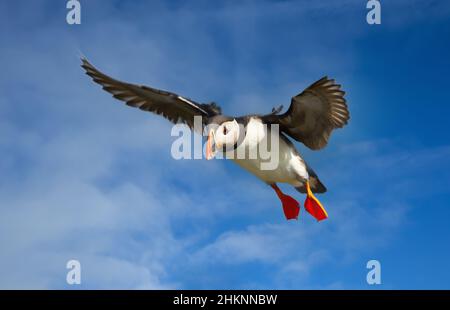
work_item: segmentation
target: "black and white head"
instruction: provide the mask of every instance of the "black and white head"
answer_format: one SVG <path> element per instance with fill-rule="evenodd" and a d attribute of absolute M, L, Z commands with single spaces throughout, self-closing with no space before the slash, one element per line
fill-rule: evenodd
<path fill-rule="evenodd" d="M 242 131 L 239 124 L 236 119 L 230 118 L 216 120 L 208 126 L 208 136 L 206 150 L 206 159 L 209 160 L 215 157 L 218 150 L 229 150 L 235 148 L 235 147 L 240 139 L 240 135 Z"/>

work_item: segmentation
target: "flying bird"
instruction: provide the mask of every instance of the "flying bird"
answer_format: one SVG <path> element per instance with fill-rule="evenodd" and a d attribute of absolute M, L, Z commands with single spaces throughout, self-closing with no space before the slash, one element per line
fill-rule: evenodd
<path fill-rule="evenodd" d="M 221 108 L 215 103 L 199 103 L 171 92 L 157 89 L 151 87 L 123 82 L 112 78 L 99 71 L 83 57 L 82 67 L 91 78 L 116 98 L 131 106 L 160 115 L 174 123 L 184 123 L 194 130 L 194 117 L 201 117 L 201 127 L 208 129 L 206 152 L 206 159 L 214 158 L 219 150 L 243 168 L 271 186 L 280 200 L 286 219 L 298 219 L 301 204 L 292 197 L 283 193 L 276 183 L 288 183 L 300 192 L 306 194 L 304 208 L 318 221 L 326 219 L 329 215 L 314 194 L 326 192 L 326 188 L 311 167 L 307 164 L 288 137 L 300 142 L 312 150 L 319 150 L 325 147 L 333 130 L 346 126 L 350 117 L 343 90 L 334 80 L 324 76 L 297 95 L 291 98 L 290 106 L 286 112 L 281 114 L 282 106 L 265 115 L 249 115 L 238 117 L 232 117 L 222 114 Z M 271 139 L 270 137 L 278 138 L 278 148 L 276 154 L 278 163 L 274 169 L 262 169 L 262 163 L 266 161 L 257 151 L 254 157 L 248 155 L 248 150 L 254 150 L 260 147 L 262 143 Z M 235 156 L 243 147 L 245 156 Z M 274 131 L 275 125 L 278 130 Z"/>

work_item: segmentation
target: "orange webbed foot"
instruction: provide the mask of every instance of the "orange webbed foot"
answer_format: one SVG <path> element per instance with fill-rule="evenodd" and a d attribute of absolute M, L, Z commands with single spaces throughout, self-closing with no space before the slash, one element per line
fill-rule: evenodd
<path fill-rule="evenodd" d="M 309 182 L 306 182 L 307 196 L 306 200 L 305 201 L 304 206 L 307 212 L 311 214 L 317 221 L 320 221 L 325 219 L 329 217 L 326 211 L 320 202 L 314 195 L 311 190 L 309 184 Z"/>
<path fill-rule="evenodd" d="M 296 219 L 297 221 L 300 211 L 299 202 L 290 196 L 283 193 L 281 191 L 276 184 L 274 184 L 270 186 L 274 189 L 282 203 L 283 211 L 287 220 Z"/>

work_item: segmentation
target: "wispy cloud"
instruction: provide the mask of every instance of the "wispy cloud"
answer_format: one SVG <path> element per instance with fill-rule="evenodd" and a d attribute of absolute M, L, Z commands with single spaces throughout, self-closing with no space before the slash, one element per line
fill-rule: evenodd
<path fill-rule="evenodd" d="M 329 221 L 317 224 L 303 210 L 300 222 L 285 222 L 278 201 L 269 188 L 230 163 L 172 160 L 170 156 L 170 123 L 155 116 L 131 109 L 112 99 L 82 74 L 77 56 L 79 49 L 104 71 L 121 79 L 177 91 L 200 101 L 218 100 L 228 113 L 268 112 L 274 104 L 289 103 L 289 98 L 324 73 L 330 72 L 355 88 L 351 74 L 354 67 L 354 40 L 364 34 L 349 17 L 359 10 L 354 1 L 325 3 L 295 2 L 246 2 L 238 8 L 228 3 L 218 9 L 207 2 L 194 4 L 195 10 L 182 3 L 171 8 L 165 3 L 140 1 L 122 8 L 112 2 L 96 1 L 83 2 L 83 24 L 75 29 L 64 24 L 65 6 L 55 8 L 52 1 L 0 3 L 0 33 L 5 42 L 0 51 L 2 68 L 0 102 L 0 261 L 0 288 L 68 288 L 65 282 L 65 263 L 74 257 L 82 262 L 83 288 L 273 288 L 347 287 L 347 280 L 322 276 L 322 269 L 332 266 L 337 269 L 395 241 L 397 233 L 412 220 L 409 215 L 414 208 L 413 199 L 446 192 L 449 147 L 409 146 L 392 138 L 376 141 L 350 142 L 351 128 L 337 134 L 329 148 L 318 155 L 304 152 L 331 191 L 322 198 L 330 214 Z M 335 10 L 342 5 L 350 16 Z M 439 173 L 440 182 L 430 182 Z M 286 189 L 300 199 L 300 193 Z"/>
<path fill-rule="evenodd" d="M 324 199 L 330 214 L 330 220 L 319 224 L 313 222 L 304 211 L 300 223 L 263 223 L 251 225 L 242 229 L 227 231 L 221 234 L 213 241 L 196 252 L 192 259 L 193 265 L 229 266 L 255 264 L 270 266 L 271 284 L 281 288 L 315 287 L 308 275 L 320 272 L 324 265 L 336 267 L 354 262 L 378 249 L 386 247 L 391 243 L 398 241 L 397 234 L 401 235 L 405 225 L 410 225 L 412 220 L 409 215 L 415 198 L 419 195 L 427 196 L 445 192 L 444 187 L 439 190 L 436 186 L 424 187 L 422 175 L 429 175 L 432 171 L 448 165 L 449 147 L 438 147 L 433 149 L 397 150 L 398 144 L 390 140 L 373 142 L 360 142 L 342 146 L 335 156 L 332 167 L 343 177 L 331 181 L 334 192 Z M 443 184 L 448 184 L 449 173 L 440 176 Z M 404 188 L 404 180 L 420 180 L 415 183 L 408 182 L 408 187 Z M 322 287 L 334 287 L 333 282 L 322 284 Z M 334 175 L 325 169 L 322 173 L 326 175 Z M 261 288 L 260 284 L 247 284 L 257 288 Z M 342 288 L 346 285 L 340 282 L 338 287 Z M 358 267 L 363 270 L 364 265 Z"/>

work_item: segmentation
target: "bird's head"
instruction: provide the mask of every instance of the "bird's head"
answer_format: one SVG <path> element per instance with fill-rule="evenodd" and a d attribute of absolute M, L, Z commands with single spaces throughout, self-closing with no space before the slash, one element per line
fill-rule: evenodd
<path fill-rule="evenodd" d="M 236 119 L 232 119 L 234 120 L 224 122 L 209 129 L 206 150 L 206 159 L 209 160 L 213 158 L 216 154 L 218 150 L 225 150 L 232 149 L 238 142 L 240 134 L 240 127 Z"/>

